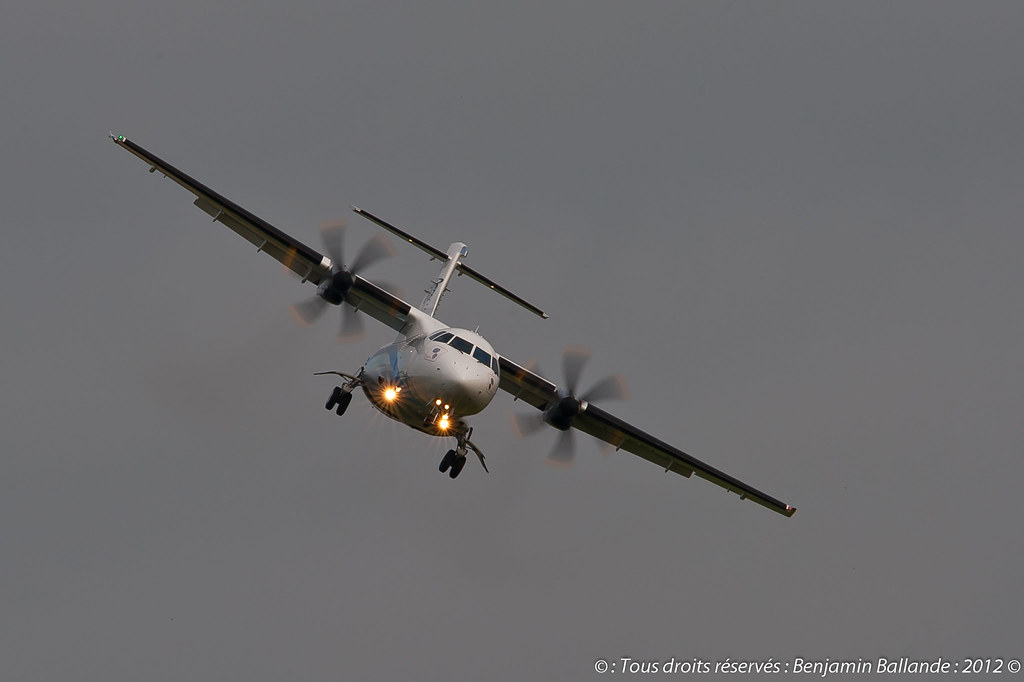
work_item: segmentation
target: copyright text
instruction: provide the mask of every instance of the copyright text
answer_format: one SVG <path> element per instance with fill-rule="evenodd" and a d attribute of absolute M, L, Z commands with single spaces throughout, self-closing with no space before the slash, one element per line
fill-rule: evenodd
<path fill-rule="evenodd" d="M 644 675 L 648 674 L 679 675 L 731 674 L 736 675 L 753 674 L 762 675 L 791 674 L 823 677 L 854 674 L 913 675 L 944 674 L 1018 674 L 1022 668 L 1019 659 L 965 657 L 956 659 L 940 657 L 929 659 L 914 659 L 906 657 L 833 660 L 829 658 L 813 659 L 798 657 L 787 659 L 746 660 L 727 658 L 720 660 L 697 658 L 637 659 L 629 657 L 620 657 L 616 659 L 598 659 L 594 664 L 594 671 L 600 674 Z"/>

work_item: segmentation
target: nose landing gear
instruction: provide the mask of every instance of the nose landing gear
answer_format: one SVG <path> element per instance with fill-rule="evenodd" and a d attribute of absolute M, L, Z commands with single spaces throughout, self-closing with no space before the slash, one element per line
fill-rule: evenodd
<path fill-rule="evenodd" d="M 489 473 L 484 458 L 482 451 L 468 439 L 472 434 L 472 428 L 469 431 L 463 434 L 455 434 L 458 441 L 456 449 L 448 450 L 439 465 L 439 471 L 442 473 L 448 472 L 449 476 L 453 479 L 457 478 L 466 464 L 468 451 L 471 449 L 478 457 L 485 471 Z"/>

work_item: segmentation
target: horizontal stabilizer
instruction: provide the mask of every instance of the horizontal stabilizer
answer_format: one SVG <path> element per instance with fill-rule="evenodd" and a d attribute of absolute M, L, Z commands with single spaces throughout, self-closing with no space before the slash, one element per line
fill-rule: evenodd
<path fill-rule="evenodd" d="M 434 259 L 444 261 L 448 260 L 448 255 L 442 250 L 432 246 L 399 228 L 370 213 L 355 206 L 351 206 L 353 211 L 407 242 L 412 244 L 430 255 Z M 456 267 L 457 271 L 477 281 L 546 320 L 549 316 L 540 309 L 514 293 L 473 269 L 460 262 Z"/>

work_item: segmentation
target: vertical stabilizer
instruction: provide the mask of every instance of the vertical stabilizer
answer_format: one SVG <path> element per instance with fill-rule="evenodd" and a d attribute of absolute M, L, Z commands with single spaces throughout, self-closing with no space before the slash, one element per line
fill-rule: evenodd
<path fill-rule="evenodd" d="M 459 242 L 450 244 L 447 254 L 447 259 L 439 273 L 431 282 L 432 286 L 425 291 L 426 295 L 420 306 L 420 310 L 433 317 L 440 301 L 448 290 L 448 283 L 455 272 L 461 258 L 468 256 L 468 248 L 466 244 Z"/>

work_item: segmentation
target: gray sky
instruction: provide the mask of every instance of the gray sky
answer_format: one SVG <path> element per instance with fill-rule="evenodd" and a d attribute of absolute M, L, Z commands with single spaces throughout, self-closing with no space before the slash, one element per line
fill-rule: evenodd
<path fill-rule="evenodd" d="M 470 3 L 78 3 L 13 1 L 0 27 L 5 237 L 0 263 L 4 339 L 0 479 L 0 657 L 8 680 L 592 679 L 595 659 L 974 657 L 1020 658 L 1022 414 L 1024 103 L 1020 3 L 520 3 L 501 9 Z M 473 422 L 493 473 L 471 463 L 456 483 L 435 471 L 447 445 L 382 418 L 359 397 L 341 421 L 322 408 L 333 383 L 313 371 L 354 369 L 393 333 L 368 319 L 365 341 L 338 347 L 333 316 L 306 330 L 293 325 L 285 308 L 313 292 L 190 205 L 190 195 L 111 144 L 106 131 L 121 132 L 289 233 L 317 246 L 316 226 L 357 204 L 442 247 L 458 239 L 471 245 L 468 263 L 550 312 L 546 322 L 461 279 L 438 316 L 481 331 L 503 355 L 556 372 L 566 343 L 594 346 L 589 380 L 617 370 L 629 379 L 633 400 L 608 410 L 801 509 L 790 521 L 699 480 L 668 476 L 635 456 L 606 454 L 580 434 L 576 465 L 567 472 L 543 464 L 555 432 L 518 441 L 508 419 L 519 407 L 503 394 Z M 399 244 L 399 256 L 374 270 L 416 302 L 437 265 Z M 350 248 L 375 234 L 353 215 Z"/>

